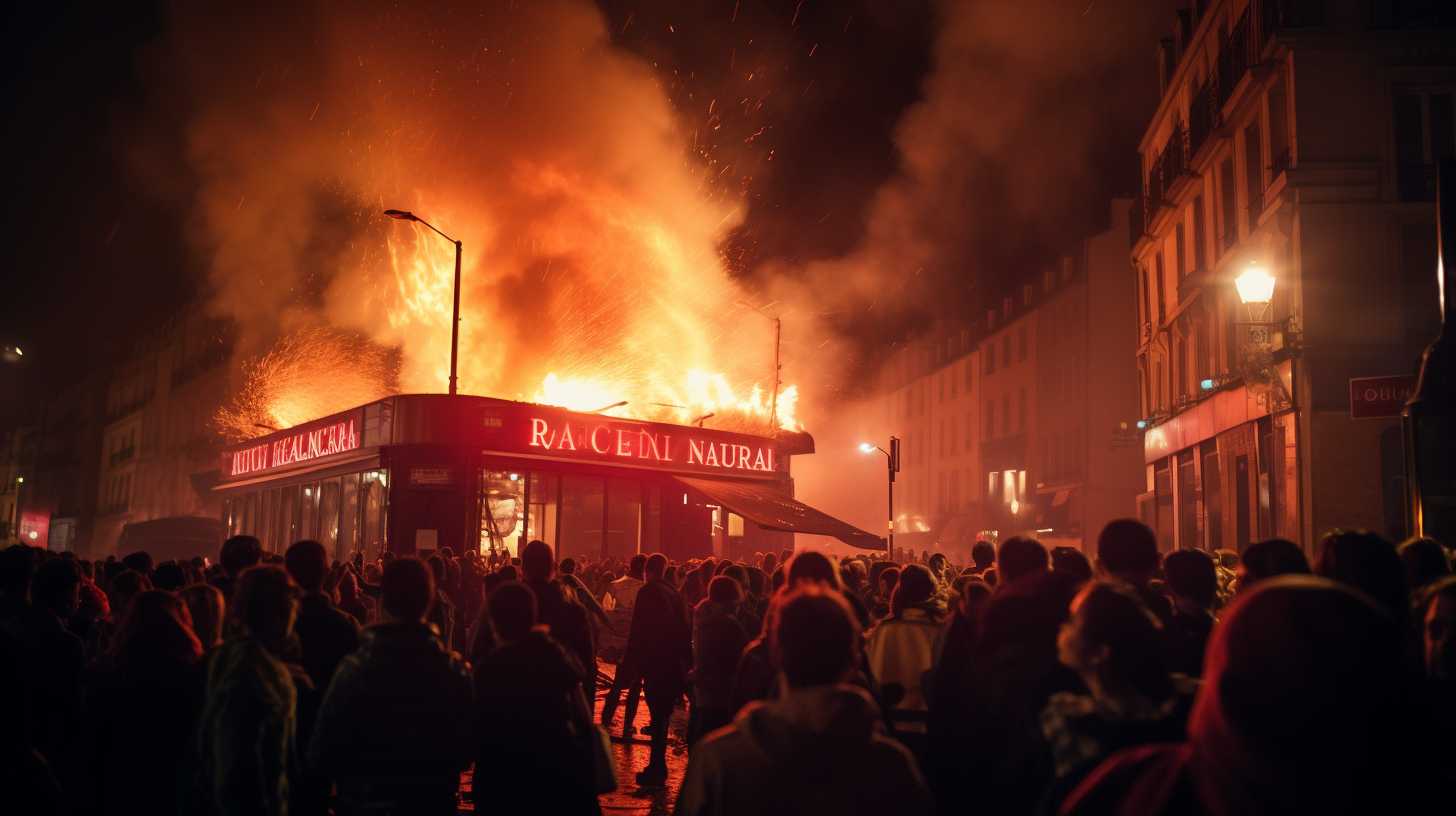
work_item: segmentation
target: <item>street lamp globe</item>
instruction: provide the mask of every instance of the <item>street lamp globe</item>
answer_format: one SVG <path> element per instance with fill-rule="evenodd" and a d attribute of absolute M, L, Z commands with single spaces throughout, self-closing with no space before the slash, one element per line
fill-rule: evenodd
<path fill-rule="evenodd" d="M 874 452 L 876 446 L 868 442 L 863 442 L 858 445 L 860 452 L 867 454 Z"/>
<path fill-rule="evenodd" d="M 1241 300 L 1244 304 L 1254 305 L 1271 303 L 1276 281 L 1275 277 L 1264 267 L 1256 263 L 1252 263 L 1235 279 L 1235 285 Z"/>

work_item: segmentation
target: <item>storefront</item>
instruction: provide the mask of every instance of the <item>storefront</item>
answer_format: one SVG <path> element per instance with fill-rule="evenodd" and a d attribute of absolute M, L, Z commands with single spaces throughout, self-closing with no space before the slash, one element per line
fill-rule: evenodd
<path fill-rule="evenodd" d="M 883 549 L 883 540 L 794 500 L 790 457 L 814 452 L 808 434 L 783 432 L 772 438 L 571 412 L 553 407 L 473 396 L 403 395 L 385 399 L 233 446 L 222 453 L 223 520 L 230 534 L 255 534 L 269 551 L 279 551 L 295 540 L 316 538 L 339 559 L 361 550 L 370 558 L 385 549 L 396 553 L 427 552 L 443 548 L 517 551 L 527 540 L 544 539 L 563 557 L 624 557 L 640 552 L 663 552 L 676 559 L 712 555 L 737 556 L 792 547 L 794 534 L 825 535 L 865 549 Z"/>

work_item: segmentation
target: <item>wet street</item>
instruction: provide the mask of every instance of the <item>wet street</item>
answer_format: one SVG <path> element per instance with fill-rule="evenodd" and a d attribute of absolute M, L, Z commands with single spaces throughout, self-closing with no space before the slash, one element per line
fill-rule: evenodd
<path fill-rule="evenodd" d="M 617 766 L 618 791 L 599 797 L 603 813 L 654 816 L 670 814 L 683 778 L 687 763 L 686 742 L 687 712 L 685 702 L 675 709 L 669 733 L 668 779 L 665 787 L 642 789 L 635 784 L 635 775 L 646 767 L 649 759 L 649 745 L 646 733 L 638 733 L 630 739 L 623 739 L 622 719 L 625 714 L 625 705 L 619 706 L 616 721 L 609 730 Z M 471 773 L 467 770 L 462 779 L 460 814 L 475 813 Z M 650 720 L 645 700 L 638 708 L 634 728 L 644 732 Z M 599 719 L 605 688 L 599 688 L 593 702 L 594 716 Z M 599 669 L 609 678 L 615 670 L 615 666 L 599 662 Z M 481 813 L 488 813 L 490 808 L 482 808 Z"/>

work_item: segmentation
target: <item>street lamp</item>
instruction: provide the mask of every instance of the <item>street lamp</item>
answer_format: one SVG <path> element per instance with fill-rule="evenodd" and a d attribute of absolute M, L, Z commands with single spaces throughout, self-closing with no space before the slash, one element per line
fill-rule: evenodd
<path fill-rule="evenodd" d="M 887 464 L 888 511 L 887 548 L 890 560 L 894 561 L 894 509 L 893 498 L 896 475 L 900 470 L 900 439 L 891 435 L 889 451 L 869 442 L 863 442 L 858 446 L 861 453 L 868 454 L 878 451 L 886 456 Z"/>
<path fill-rule="evenodd" d="M 1270 321 L 1276 278 L 1265 266 L 1253 260 L 1234 281 L 1235 288 L 1245 309 L 1247 319 L 1241 323 L 1245 329 L 1245 348 L 1242 361 L 1244 379 L 1249 386 L 1257 386 L 1260 401 L 1264 403 L 1271 391 L 1283 403 L 1287 404 L 1288 395 L 1276 370 L 1272 347 L 1272 330 L 1280 327 L 1285 333 L 1285 347 L 1288 347 L 1289 322 Z M 1269 404 L 1271 411 L 1276 406 Z"/>
<path fill-rule="evenodd" d="M 462 242 L 452 238 L 428 222 L 409 211 L 393 209 L 386 209 L 383 214 L 394 219 L 419 223 L 429 228 L 453 244 L 455 248 L 455 259 L 453 301 L 453 311 L 451 329 L 451 354 L 448 393 L 452 396 L 457 395 L 457 376 L 458 342 L 460 315 L 460 294 Z"/>

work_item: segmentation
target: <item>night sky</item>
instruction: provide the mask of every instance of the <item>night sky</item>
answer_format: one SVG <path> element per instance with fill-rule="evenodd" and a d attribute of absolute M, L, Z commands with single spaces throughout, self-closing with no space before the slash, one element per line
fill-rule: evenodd
<path fill-rule="evenodd" d="M 1007 40 L 988 50 L 981 69 L 1017 72 L 1025 59 L 1047 72 L 1017 126 L 1048 141 L 968 157 L 959 190 L 980 208 L 926 228 L 943 247 L 930 291 L 942 294 L 883 323 L 854 322 L 840 329 L 876 343 L 941 310 L 965 308 L 1012 270 L 1053 256 L 1079 222 L 1090 222 L 1098 201 L 1136 187 L 1136 144 L 1156 96 L 1152 43 L 1167 21 L 1161 3 L 1123 0 L 1028 3 L 836 0 L 598 0 L 615 43 L 651 63 L 692 139 L 691 161 L 712 163 L 717 193 L 747 202 L 747 217 L 721 249 L 733 274 L 752 282 L 764 270 L 845 256 L 864 240 L 874 196 L 901 167 L 896 131 L 935 71 L 935 44 L 948 16 L 974 9 L 1028 17 L 985 36 Z M 190 110 L 173 92 L 166 42 L 176 14 L 168 4 L 142 1 L 124 4 L 10 4 L 5 12 L 4 85 L 10 188 L 5 198 L 6 264 L 0 342 L 23 345 L 34 381 L 65 382 L 126 352 L 131 337 L 206 294 L 205 260 L 187 236 L 197 180 L 185 160 L 172 165 Z M 995 205 L 1060 139 L 1088 142 L 1085 176 L 1050 192 L 1044 214 Z M 1076 47 L 1044 52 L 1034 32 L 1043 26 L 1110 56 L 1089 68 Z M 1095 125 L 1058 134 L 1067 98 L 1099 113 Z M 348 8 L 343 4 L 309 12 L 276 10 L 278 25 Z"/>

